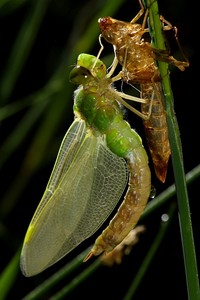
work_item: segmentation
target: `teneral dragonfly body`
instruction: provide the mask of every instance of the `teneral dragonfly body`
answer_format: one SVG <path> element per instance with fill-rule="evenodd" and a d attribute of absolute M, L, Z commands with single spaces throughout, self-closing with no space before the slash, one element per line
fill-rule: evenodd
<path fill-rule="evenodd" d="M 70 80 L 80 87 L 75 91 L 74 108 L 75 119 L 64 137 L 50 178 L 43 196 L 36 210 L 30 223 L 25 237 L 21 255 L 21 270 L 25 276 L 32 276 L 41 272 L 55 263 L 89 237 L 97 231 L 113 210 L 121 197 L 128 183 L 128 187 L 123 201 L 114 218 L 96 241 L 93 248 L 86 258 L 110 251 L 125 238 L 137 223 L 147 203 L 151 188 L 151 176 L 148 164 L 148 158 L 140 137 L 125 120 L 119 104 L 122 100 L 122 94 L 112 87 L 112 78 L 106 78 L 106 68 L 102 61 L 89 54 L 80 54 L 76 65 L 70 73 Z"/>

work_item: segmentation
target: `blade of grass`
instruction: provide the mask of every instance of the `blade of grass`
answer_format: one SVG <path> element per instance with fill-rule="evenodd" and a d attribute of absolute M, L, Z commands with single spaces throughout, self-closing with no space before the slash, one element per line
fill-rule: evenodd
<path fill-rule="evenodd" d="M 99 17 L 101 17 L 109 15 L 114 15 L 118 10 L 124 1 L 125 0 L 117 0 L 115 1 L 107 1 L 105 5 L 102 8 L 92 20 L 89 27 L 88 28 L 85 33 L 83 38 L 78 41 L 74 50 L 74 51 L 76 54 L 76 55 L 82 52 L 85 47 L 87 44 L 89 49 L 93 43 L 97 40 L 97 36 L 100 34 L 98 25 L 98 21 Z"/>
<path fill-rule="evenodd" d="M 18 250 L 15 255 L 6 267 L 4 271 L 0 274 L 0 300 L 7 299 L 7 297 L 6 297 L 15 281 L 19 271 L 18 264 L 19 266 L 19 261 L 20 251 Z"/>
<path fill-rule="evenodd" d="M 186 185 L 184 168 L 182 151 L 178 125 L 174 112 L 174 101 L 168 71 L 168 65 L 163 62 L 158 62 L 159 69 L 161 74 L 163 89 L 166 101 L 164 104 L 166 109 L 167 120 L 170 144 L 172 152 L 172 163 L 174 172 L 179 212 L 179 219 L 183 250 L 188 294 L 188 299 L 192 300 L 196 300 L 200 298 L 200 293 L 195 248 L 194 243 L 190 210 L 187 190 Z M 147 5 L 149 8 L 150 31 L 155 47 L 161 49 L 165 49 L 165 44 L 162 33 L 162 28 L 159 16 L 159 13 L 157 1 L 153 0 L 146 0 Z"/>
<path fill-rule="evenodd" d="M 173 205 L 172 203 L 168 212 L 168 220 L 166 221 L 162 221 L 160 228 L 152 244 L 151 245 L 150 250 L 149 248 L 147 254 L 145 257 L 139 269 L 134 278 L 134 279 L 129 288 L 123 299 L 124 300 L 129 300 L 133 299 L 133 297 L 139 286 L 141 282 L 157 251 L 168 229 L 176 209 L 176 206 L 173 202 Z"/>
<path fill-rule="evenodd" d="M 50 298 L 50 300 L 53 300 L 66 299 L 66 296 L 72 291 L 80 284 L 96 271 L 98 267 L 99 267 L 101 263 L 99 259 L 96 259 L 93 263 L 88 266 L 85 270 L 75 277 L 74 277 L 72 281 L 57 293 Z"/>
<path fill-rule="evenodd" d="M 29 54 L 40 26 L 42 20 L 48 6 L 48 0 L 39 0 L 32 3 L 29 14 L 27 15 L 22 27 L 13 46 L 8 63 L 7 68 L 2 79 L 0 88 L 1 92 L 1 102 L 4 103 L 6 102 L 11 94 L 16 83 L 18 77 L 25 64 L 27 58 Z"/>
<path fill-rule="evenodd" d="M 16 126 L 14 131 L 11 132 L 1 145 L 0 148 L 1 157 L 0 158 L 0 166 L 2 166 L 9 158 L 15 150 L 19 147 L 23 140 L 30 131 L 30 130 L 35 122 L 37 122 L 41 115 L 47 107 L 48 102 L 47 101 L 43 101 L 39 104 L 41 105 L 34 106 L 30 109 L 28 111 Z M 39 97 L 43 97 L 43 93 L 37 96 Z"/>
<path fill-rule="evenodd" d="M 176 188 L 175 184 L 173 184 L 166 189 L 154 199 L 149 202 L 148 203 L 146 208 L 142 216 L 141 215 L 141 220 L 145 217 L 146 217 L 150 214 L 155 210 L 165 203 L 170 199 L 176 194 Z M 198 178 L 200 177 L 200 165 L 198 165 L 186 174 L 186 182 L 188 186 L 190 184 Z"/>
<path fill-rule="evenodd" d="M 13 0 L 15 1 L 7 0 L 1 0 L 0 3 L 0 9 L 1 15 L 4 15 L 12 13 L 14 11 L 25 4 L 27 2 L 31 0 Z"/>

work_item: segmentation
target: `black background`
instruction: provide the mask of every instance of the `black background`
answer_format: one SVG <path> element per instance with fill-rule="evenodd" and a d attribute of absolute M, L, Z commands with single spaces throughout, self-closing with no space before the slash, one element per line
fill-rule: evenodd
<path fill-rule="evenodd" d="M 30 95 L 34 95 L 30 100 L 34 99 L 36 92 L 44 88 L 60 66 L 65 70 L 63 81 L 66 86 L 58 96 L 58 105 L 64 105 L 55 131 L 46 145 L 43 160 L 34 172 L 34 167 L 28 167 L 29 163 L 23 164 L 30 146 L 47 114 L 46 109 L 29 130 L 28 133 L 11 154 L 7 157 L 7 150 L 3 149 L 1 156 L 7 158 L 1 169 L 1 222 L 0 237 L 1 241 L 0 264 L 0 272 L 4 269 L 21 245 L 29 222 L 43 192 L 51 171 L 62 137 L 73 119 L 72 103 L 74 86 L 68 83 L 68 78 L 72 65 L 76 63 L 76 52 L 72 62 L 69 58 L 73 53 L 74 46 L 84 33 L 93 17 L 97 13 L 102 9 L 106 1 L 79 0 L 71 1 L 47 1 L 47 8 L 28 57 L 9 96 L 7 103 L 18 103 Z M 190 67 L 184 72 L 174 68 L 171 69 L 171 83 L 174 96 L 174 107 L 179 126 L 183 152 L 184 164 L 186 173 L 199 164 L 199 94 L 198 90 L 199 64 L 198 38 L 199 34 L 197 22 L 198 18 L 194 3 L 186 1 L 159 1 L 160 12 L 168 20 L 179 29 L 179 40 L 190 62 Z M 157 210 L 142 222 L 146 227 L 146 233 L 142 235 L 140 240 L 129 256 L 125 257 L 122 264 L 111 268 L 101 267 L 73 291 L 66 299 L 78 299 L 84 297 L 88 299 L 122 299 L 134 278 L 160 227 L 161 215 L 168 212 L 169 202 Z M 177 209 L 168 230 L 136 294 L 134 299 L 145 299 L 149 297 L 156 299 L 187 299 L 187 293 L 178 216 Z M 34 1 L 22 1 L 22 5 L 17 8 L 8 5 L 2 6 L 0 11 L 1 43 L 0 51 L 1 55 L 1 66 L 0 73 L 2 82 L 9 64 L 9 57 L 17 35 L 27 16 L 34 7 Z M 9 294 L 8 299 L 20 299 L 51 275 L 82 250 L 81 245 L 58 263 L 43 273 L 32 278 L 26 278 L 19 272 Z M 198 179 L 188 187 L 192 222 L 198 262 L 200 248 L 198 206 L 200 200 Z M 2 146 L 29 110 L 29 106 L 2 121 L 0 127 L 0 138 Z M 139 6 L 136 0 L 130 0 L 123 3 L 113 17 L 127 21 L 131 20 L 138 10 Z M 172 165 L 170 160 L 166 183 L 162 184 L 155 178 L 151 162 L 152 176 L 152 182 L 158 195 L 174 182 Z M 166 33 L 172 54 L 176 57 L 181 55 L 174 38 L 173 33 Z M 140 119 L 135 116 L 134 123 L 131 114 L 127 113 L 130 123 L 140 134 L 143 139 L 144 134 Z M 54 292 L 65 285 L 86 266 L 82 266 L 74 273 L 62 281 L 56 288 Z M 37 155 L 45 140 L 41 140 L 31 158 L 30 165 L 34 166 L 37 162 Z M 98 37 L 96 41 L 89 49 L 89 53 L 96 55 L 99 49 Z M 18 194 L 18 185 L 16 179 L 20 176 L 27 183 Z M 94 237 L 83 243 L 85 247 L 90 245 L 97 236 L 97 232 Z M 78 47 L 79 52 L 85 52 L 88 46 L 83 44 Z M 104 54 L 111 53 L 112 48 L 107 45 Z M 53 292 L 45 295 L 40 299 L 49 299 Z M 71 94 L 70 99 L 65 99 L 65 90 Z M 169 201 L 176 203 L 176 195 Z M 98 33 L 98 25 L 96 21 L 96 29 Z M 53 99 L 48 103 L 51 107 Z M 50 122 L 54 122 L 52 114 Z M 0 100 L 3 103 L 3 96 Z"/>

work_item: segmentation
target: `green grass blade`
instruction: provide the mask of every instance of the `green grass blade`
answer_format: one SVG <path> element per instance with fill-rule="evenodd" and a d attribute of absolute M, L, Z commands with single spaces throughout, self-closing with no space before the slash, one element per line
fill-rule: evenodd
<path fill-rule="evenodd" d="M 37 1 L 33 1 L 30 11 L 26 18 L 14 44 L 12 50 L 6 70 L 2 79 L 0 88 L 1 92 L 1 103 L 5 103 L 8 99 L 12 92 L 18 77 L 25 64 L 27 58 L 29 54 L 40 26 L 42 20 L 46 10 L 49 1 L 45 0 L 41 0 Z"/>
<path fill-rule="evenodd" d="M 185 267 L 186 277 L 188 292 L 188 298 L 191 300 L 198 300 L 200 295 L 199 285 L 197 264 L 195 250 L 193 235 L 191 218 L 188 195 L 186 185 L 182 150 L 178 124 L 174 112 L 174 102 L 168 71 L 168 65 L 162 62 L 158 62 L 159 67 L 162 79 L 163 89 L 166 101 L 164 104 L 166 108 L 167 120 L 170 144 L 172 152 L 172 159 L 178 203 L 180 227 Z M 157 1 L 153 0 L 147 0 L 146 2 L 149 9 L 150 24 L 151 34 L 156 48 L 165 49 L 165 44 L 162 33 L 162 29 L 160 20 Z"/>
<path fill-rule="evenodd" d="M 133 297 L 138 288 L 152 261 L 166 233 L 176 209 L 176 205 L 172 204 L 168 212 L 168 221 L 162 221 L 160 228 L 154 240 L 151 245 L 151 246 L 148 250 L 147 254 L 142 263 L 136 275 L 135 276 L 133 281 L 131 285 L 123 299 L 124 300 L 129 300 L 133 299 Z"/>
<path fill-rule="evenodd" d="M 1 0 L 0 3 L 0 7 L 1 15 L 4 15 L 12 13 L 14 11 L 25 4 L 27 2 L 31 0 Z"/>
<path fill-rule="evenodd" d="M 145 216 L 146 217 L 161 206 L 172 198 L 176 193 L 176 188 L 175 184 L 174 184 L 170 186 L 161 193 L 154 199 L 149 202 L 148 203 L 146 208 L 141 218 L 142 220 Z M 200 165 L 198 165 L 186 174 L 186 182 L 188 186 L 190 184 L 198 178 L 200 177 Z"/>
<path fill-rule="evenodd" d="M 19 270 L 19 259 L 21 248 L 19 252 L 18 250 L 15 255 L 10 262 L 2 272 L 0 275 L 0 300 L 7 299 L 7 296 L 13 285 L 17 277 Z"/>

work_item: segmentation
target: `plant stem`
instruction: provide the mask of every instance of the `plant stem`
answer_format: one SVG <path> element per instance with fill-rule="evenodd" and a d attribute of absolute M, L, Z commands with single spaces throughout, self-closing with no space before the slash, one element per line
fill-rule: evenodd
<path fill-rule="evenodd" d="M 187 285 L 188 293 L 188 299 L 193 300 L 200 299 L 200 295 L 198 273 L 195 250 L 189 204 L 184 170 L 183 159 L 181 144 L 178 125 L 174 112 L 173 100 L 173 93 L 172 95 L 170 80 L 168 72 L 168 66 L 166 63 L 158 61 L 158 64 L 161 75 L 163 88 L 165 99 L 165 104 L 170 144 L 172 152 L 172 162 L 174 173 L 176 190 L 177 194 L 179 213 L 179 220 L 183 251 Z M 145 0 L 149 9 L 150 28 L 152 39 L 154 42 L 154 46 L 159 49 L 165 49 L 165 45 L 162 33 L 162 28 L 160 20 L 157 1 L 153 0 Z"/>

